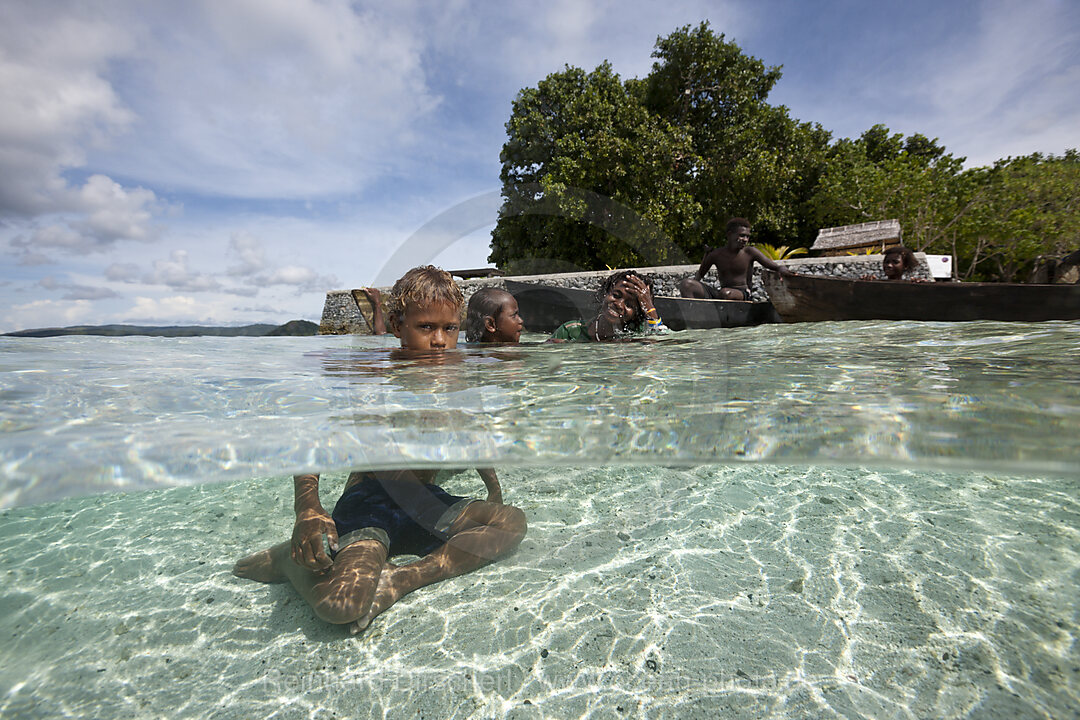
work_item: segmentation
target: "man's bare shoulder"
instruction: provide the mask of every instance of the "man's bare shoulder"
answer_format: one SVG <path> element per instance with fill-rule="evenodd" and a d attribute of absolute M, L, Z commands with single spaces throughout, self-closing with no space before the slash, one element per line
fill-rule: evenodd
<path fill-rule="evenodd" d="M 725 246 L 720 246 L 707 250 L 703 258 L 703 262 L 711 262 L 715 264 L 719 261 L 725 260 L 730 254 L 726 250 Z"/>

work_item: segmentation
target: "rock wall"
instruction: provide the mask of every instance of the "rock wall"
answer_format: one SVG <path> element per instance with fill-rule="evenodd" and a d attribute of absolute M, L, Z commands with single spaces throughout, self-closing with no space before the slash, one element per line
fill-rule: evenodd
<path fill-rule="evenodd" d="M 818 276 L 829 276 L 853 279 L 872 272 L 880 275 L 882 254 L 870 255 L 788 259 L 781 263 L 797 273 Z M 351 290 L 328 291 L 319 330 L 320 334 L 370 334 L 371 330 L 359 308 Z M 598 271 L 521 276 L 513 276 L 512 280 L 594 291 L 611 271 Z M 682 279 L 695 273 L 699 265 L 682 265 L 639 268 L 634 269 L 653 278 L 656 295 L 679 296 L 678 284 Z M 495 277 L 458 281 L 467 303 L 472 294 L 482 287 L 492 286 L 505 288 L 504 277 Z M 760 281 L 761 267 L 755 263 L 752 293 L 752 300 L 763 301 L 769 299 Z M 910 276 L 932 280 L 925 253 L 914 253 L 920 264 Z M 716 288 L 715 274 L 711 271 L 705 282 Z M 379 288 L 385 296 L 390 288 Z"/>
<path fill-rule="evenodd" d="M 372 334 L 372 329 L 361 312 L 351 290 L 335 290 L 327 292 L 319 327 L 319 334 Z"/>

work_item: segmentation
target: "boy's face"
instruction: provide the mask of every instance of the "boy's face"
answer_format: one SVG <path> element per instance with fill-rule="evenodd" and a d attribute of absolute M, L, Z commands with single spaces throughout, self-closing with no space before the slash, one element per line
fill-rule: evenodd
<path fill-rule="evenodd" d="M 406 305 L 402 318 L 392 324 L 393 334 L 399 338 L 402 348 L 425 351 L 432 350 L 456 349 L 460 325 L 460 307 L 451 303 L 437 303 L 421 307 L 410 303 Z"/>
<path fill-rule="evenodd" d="M 727 241 L 728 245 L 740 250 L 748 244 L 751 233 L 751 228 L 744 226 L 735 226 L 727 234 Z"/>

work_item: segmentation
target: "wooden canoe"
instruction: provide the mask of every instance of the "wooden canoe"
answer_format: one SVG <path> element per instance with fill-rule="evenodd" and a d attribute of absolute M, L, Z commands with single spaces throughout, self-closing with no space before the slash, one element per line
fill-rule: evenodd
<path fill-rule="evenodd" d="M 764 271 L 762 277 L 773 305 L 785 322 L 852 320 L 902 320 L 951 322 L 989 320 L 1030 322 L 1080 319 L 1080 285 L 1049 285 L 994 283 L 867 281 L 800 275 L 783 277 L 773 271 Z"/>
<path fill-rule="evenodd" d="M 653 301 L 666 327 L 675 330 L 749 326 L 781 321 L 770 303 L 726 300 L 703 300 L 656 296 Z M 505 280 L 506 289 L 517 299 L 520 313 L 526 329 L 535 332 L 551 332 L 566 321 L 591 318 L 598 312 L 594 292 L 547 285 Z"/>

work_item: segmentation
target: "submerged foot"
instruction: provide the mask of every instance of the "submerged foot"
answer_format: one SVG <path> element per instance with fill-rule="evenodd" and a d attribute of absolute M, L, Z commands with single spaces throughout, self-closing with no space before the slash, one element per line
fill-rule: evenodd
<path fill-rule="evenodd" d="M 274 552 L 276 548 L 270 548 L 243 558 L 235 563 L 232 572 L 235 576 L 266 583 L 276 583 L 285 582 L 288 578 L 278 570 L 274 558 Z"/>
<path fill-rule="evenodd" d="M 350 625 L 350 632 L 355 635 L 365 630 L 376 617 L 396 602 L 405 593 L 399 578 L 395 583 L 395 576 L 400 574 L 402 568 L 392 563 L 387 562 L 380 574 L 372 604 L 367 614 Z"/>

